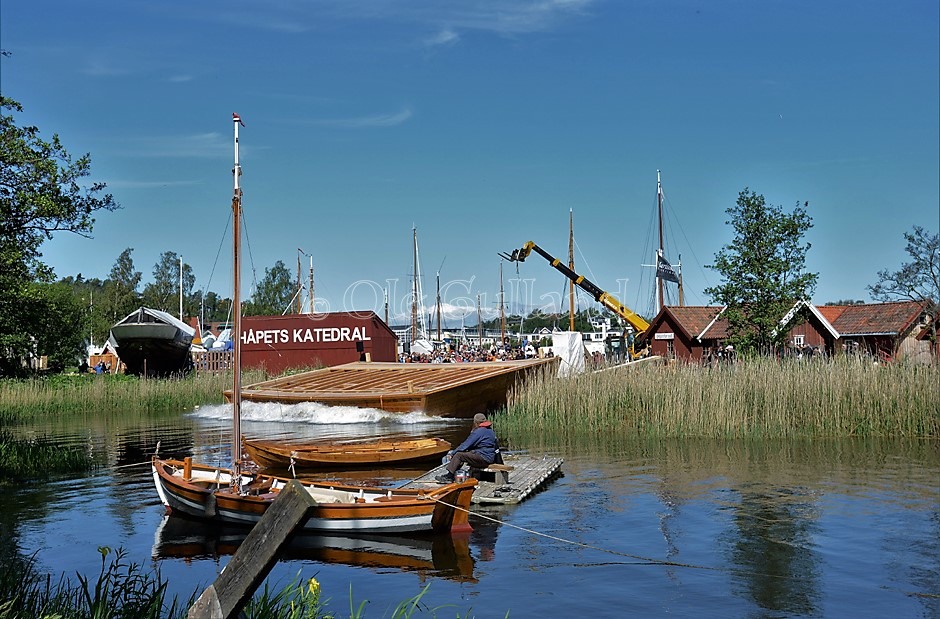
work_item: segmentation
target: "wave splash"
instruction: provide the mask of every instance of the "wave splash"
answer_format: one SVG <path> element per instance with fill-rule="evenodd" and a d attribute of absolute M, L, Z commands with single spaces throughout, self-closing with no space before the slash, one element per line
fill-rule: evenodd
<path fill-rule="evenodd" d="M 264 402 L 243 402 L 241 408 L 241 421 L 297 423 L 305 423 L 313 425 L 389 424 L 411 426 L 427 423 L 441 423 L 444 419 L 427 415 L 422 412 L 402 413 L 393 413 L 373 408 L 363 408 L 348 406 L 329 406 L 314 402 L 287 404 Z M 232 404 L 213 404 L 197 407 L 191 414 L 198 418 L 218 420 L 229 420 L 232 416 Z"/>

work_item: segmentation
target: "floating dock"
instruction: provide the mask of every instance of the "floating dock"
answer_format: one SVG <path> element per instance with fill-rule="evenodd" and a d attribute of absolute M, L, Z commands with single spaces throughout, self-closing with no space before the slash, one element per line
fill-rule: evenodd
<path fill-rule="evenodd" d="M 242 401 L 294 403 L 305 402 L 375 408 L 391 412 L 423 412 L 429 415 L 464 418 L 505 407 L 509 389 L 533 372 L 540 370 L 555 371 L 561 358 L 554 358 L 511 361 L 433 364 L 356 362 L 283 377 L 242 387 Z M 225 396 L 230 401 L 232 391 L 226 391 Z"/>
<path fill-rule="evenodd" d="M 479 483 L 472 496 L 472 504 L 515 504 L 520 503 L 545 484 L 561 474 L 560 469 L 563 462 L 561 458 L 523 455 L 509 455 L 504 457 L 505 468 L 512 468 L 508 471 L 498 471 L 491 473 L 484 473 L 484 478 Z M 442 465 L 403 485 L 409 489 L 420 489 L 441 485 L 433 478 L 444 473 L 446 468 Z M 504 472 L 508 474 L 508 481 L 502 476 Z"/>

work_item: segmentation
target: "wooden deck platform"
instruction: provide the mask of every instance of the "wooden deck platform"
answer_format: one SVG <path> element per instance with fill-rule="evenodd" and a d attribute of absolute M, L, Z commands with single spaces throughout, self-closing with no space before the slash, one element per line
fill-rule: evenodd
<path fill-rule="evenodd" d="M 509 473 L 509 483 L 505 483 L 496 475 L 489 474 L 486 479 L 480 481 L 471 499 L 473 504 L 517 504 L 529 497 L 532 493 L 560 474 L 560 470 L 563 460 L 559 458 L 523 455 L 510 455 L 505 458 L 505 464 L 514 468 Z M 442 465 L 402 486 L 417 489 L 440 486 L 433 478 L 445 472 L 445 467 Z"/>
<path fill-rule="evenodd" d="M 356 362 L 283 377 L 242 387 L 242 399 L 248 401 L 289 403 L 306 402 L 376 408 L 392 412 L 424 412 L 429 415 L 468 418 L 479 412 L 495 410 L 506 405 L 508 391 L 531 372 L 543 369 L 550 371 L 558 365 L 559 357 L 555 358 L 497 362 L 430 364 Z M 231 398 L 231 391 L 226 391 L 226 398 Z"/>

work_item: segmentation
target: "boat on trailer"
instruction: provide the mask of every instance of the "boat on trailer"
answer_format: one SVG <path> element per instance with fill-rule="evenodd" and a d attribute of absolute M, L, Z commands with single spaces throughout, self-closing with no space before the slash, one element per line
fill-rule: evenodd
<path fill-rule="evenodd" d="M 378 465 L 397 465 L 438 460 L 451 449 L 451 443 L 441 438 L 385 438 L 365 441 L 338 441 L 305 443 L 276 440 L 254 439 L 243 439 L 243 446 L 253 461 L 263 468 L 286 469 L 291 468 L 296 470 L 343 467 L 358 467 Z"/>

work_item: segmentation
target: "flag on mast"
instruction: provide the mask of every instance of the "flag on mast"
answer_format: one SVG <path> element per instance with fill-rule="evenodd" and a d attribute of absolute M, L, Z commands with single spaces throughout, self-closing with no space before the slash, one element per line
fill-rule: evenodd
<path fill-rule="evenodd" d="M 657 255 L 657 266 L 656 277 L 664 280 L 673 282 L 678 284 L 680 282 L 677 274 L 671 265 L 662 255 Z"/>
<path fill-rule="evenodd" d="M 244 127 L 245 125 L 238 114 L 233 112 L 232 116 L 234 122 L 238 122 L 240 125 Z"/>

